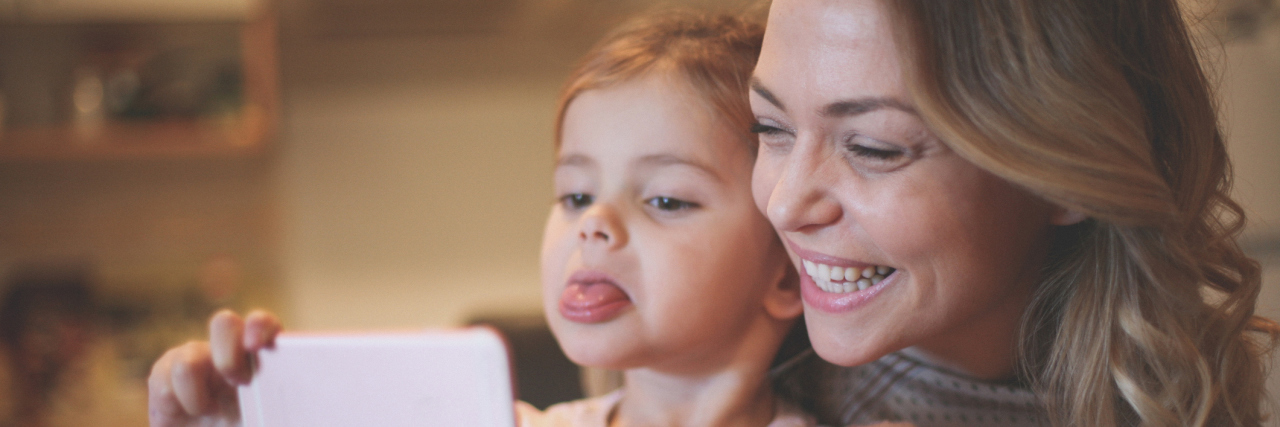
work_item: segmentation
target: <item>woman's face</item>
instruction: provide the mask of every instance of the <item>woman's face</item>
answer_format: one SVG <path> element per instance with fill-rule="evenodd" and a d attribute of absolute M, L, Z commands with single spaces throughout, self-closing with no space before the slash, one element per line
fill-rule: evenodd
<path fill-rule="evenodd" d="M 823 358 L 842 365 L 863 364 L 892 351 L 913 346 L 974 375 L 1005 376 L 1008 367 L 991 368 L 969 362 L 993 355 L 1007 360 L 1014 350 L 1014 334 L 1043 261 L 1055 208 L 966 161 L 937 139 L 914 110 L 885 11 L 878 2 L 865 0 L 775 0 L 772 5 L 761 58 L 756 69 L 750 99 L 761 142 L 753 179 L 754 200 L 777 230 L 801 274 L 806 318 L 814 347 Z"/>
<path fill-rule="evenodd" d="M 581 93 L 566 110 L 554 178 L 558 202 L 553 208 L 545 230 L 542 252 L 543 302 L 551 328 L 568 356 L 580 364 L 617 369 L 643 367 L 690 372 L 720 367 L 742 347 L 766 310 L 766 298 L 789 271 L 785 253 L 767 220 L 755 209 L 751 189 L 752 151 L 736 133 L 680 88 L 683 83 L 663 74 Z M 790 286 L 790 319 L 800 315 L 798 297 Z"/>

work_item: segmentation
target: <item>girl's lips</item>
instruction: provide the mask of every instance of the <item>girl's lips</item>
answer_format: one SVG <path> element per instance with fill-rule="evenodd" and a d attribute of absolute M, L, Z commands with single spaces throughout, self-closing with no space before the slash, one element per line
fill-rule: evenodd
<path fill-rule="evenodd" d="M 606 273 L 584 270 L 576 272 L 569 278 L 567 286 L 561 296 L 558 308 L 560 313 L 565 319 L 578 323 L 601 323 L 614 319 L 628 307 L 632 305 L 630 298 Z"/>

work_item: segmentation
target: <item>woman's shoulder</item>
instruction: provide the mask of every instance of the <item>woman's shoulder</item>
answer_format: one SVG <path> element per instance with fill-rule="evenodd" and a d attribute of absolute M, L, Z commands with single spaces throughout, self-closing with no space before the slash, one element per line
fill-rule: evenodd
<path fill-rule="evenodd" d="M 895 352 L 869 364 L 853 367 L 836 366 L 814 357 L 792 370 L 780 384 L 784 393 L 823 423 L 833 425 L 867 424 L 884 421 L 907 422 L 920 426 L 991 424 L 1014 426 L 1036 426 L 1049 425 L 1037 398 L 1027 387 L 1018 384 L 985 382 L 949 372 Z"/>
<path fill-rule="evenodd" d="M 606 427 L 610 415 L 622 397 L 621 390 L 597 397 L 582 399 L 552 405 L 543 412 L 523 401 L 516 402 L 516 410 L 519 427 Z"/>

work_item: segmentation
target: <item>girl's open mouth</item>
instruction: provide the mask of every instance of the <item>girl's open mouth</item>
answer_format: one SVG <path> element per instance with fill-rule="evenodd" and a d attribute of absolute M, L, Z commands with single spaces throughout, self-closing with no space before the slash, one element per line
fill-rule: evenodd
<path fill-rule="evenodd" d="M 558 308 L 560 313 L 565 319 L 578 323 L 601 323 L 611 320 L 621 314 L 623 310 L 632 305 L 630 298 L 608 275 L 600 272 L 586 271 L 578 271 L 569 278 L 567 286 L 561 296 Z"/>

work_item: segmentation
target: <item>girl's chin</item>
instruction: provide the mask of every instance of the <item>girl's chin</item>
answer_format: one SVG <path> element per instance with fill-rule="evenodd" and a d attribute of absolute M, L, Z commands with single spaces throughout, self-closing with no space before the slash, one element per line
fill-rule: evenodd
<path fill-rule="evenodd" d="M 582 334 L 572 336 L 558 331 L 555 335 L 562 350 L 571 361 L 581 366 L 604 369 L 621 370 L 633 367 L 634 351 L 631 351 L 636 340 L 632 339 L 617 342 L 604 338 Z"/>
<path fill-rule="evenodd" d="M 616 354 L 601 353 L 597 351 L 575 351 L 572 349 L 564 348 L 567 357 L 574 363 L 584 367 L 612 370 L 625 370 L 633 367 L 624 362 L 626 358 Z"/>

